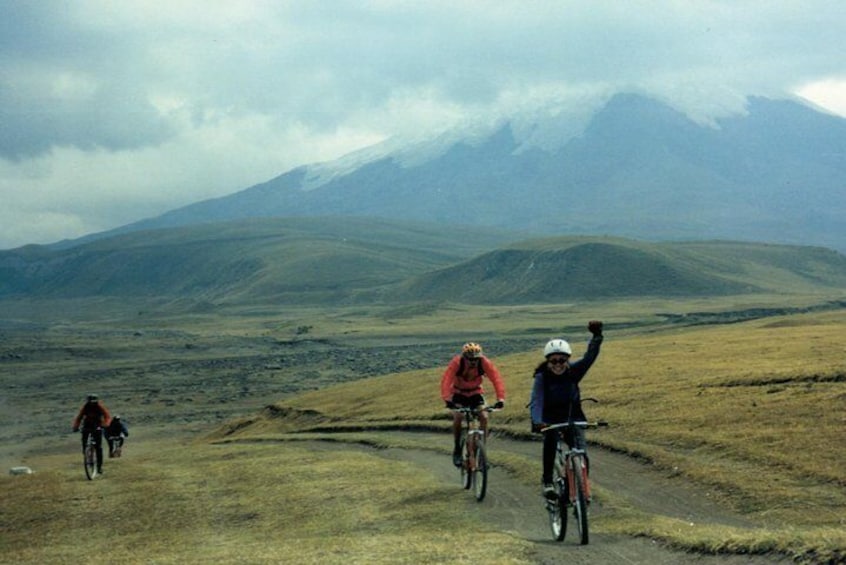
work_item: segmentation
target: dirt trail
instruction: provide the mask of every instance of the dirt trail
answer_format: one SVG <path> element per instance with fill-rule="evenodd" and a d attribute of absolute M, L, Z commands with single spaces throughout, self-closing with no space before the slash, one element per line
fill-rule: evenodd
<path fill-rule="evenodd" d="M 377 451 L 382 457 L 413 462 L 445 483 L 455 485 L 457 500 L 464 499 L 469 511 L 482 511 L 486 519 L 500 528 L 532 543 L 537 563 L 601 564 L 700 565 L 769 565 L 791 561 L 777 556 L 700 555 L 671 550 L 651 540 L 591 532 L 590 544 L 582 547 L 570 532 L 563 543 L 552 540 L 538 485 L 526 485 L 495 465 L 495 451 L 505 451 L 540 458 L 541 444 L 494 438 L 491 444 L 491 459 L 494 466 L 490 471 L 488 492 L 483 503 L 477 503 L 471 493 L 462 490 L 457 472 L 448 456 L 435 456 L 428 450 L 389 449 Z M 665 476 L 630 458 L 594 447 L 590 451 L 595 471 L 592 477 L 596 484 L 625 497 L 634 507 L 648 512 L 682 519 L 690 523 L 716 523 L 749 527 L 751 522 L 712 502 L 705 491 Z M 600 504 L 592 504 L 591 516 L 599 516 L 603 512 Z"/>

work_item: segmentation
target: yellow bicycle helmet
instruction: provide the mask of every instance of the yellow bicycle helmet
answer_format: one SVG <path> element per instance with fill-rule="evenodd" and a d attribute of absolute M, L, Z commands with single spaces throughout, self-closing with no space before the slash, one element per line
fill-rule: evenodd
<path fill-rule="evenodd" d="M 473 342 L 469 342 L 464 344 L 462 348 L 462 356 L 469 358 L 478 358 L 482 356 L 482 347 L 478 344 Z"/>

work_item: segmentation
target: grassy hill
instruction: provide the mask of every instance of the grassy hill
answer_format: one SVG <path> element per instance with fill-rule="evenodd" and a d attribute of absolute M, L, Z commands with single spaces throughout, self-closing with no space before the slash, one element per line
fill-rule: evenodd
<path fill-rule="evenodd" d="M 516 234 L 354 218 L 291 218 L 240 221 L 126 234 L 62 250 L 33 246 L 0 253 L 0 297 L 76 299 L 98 297 L 185 299 L 212 304 L 314 304 L 318 305 L 400 303 L 545 304 L 597 299 L 708 297 L 763 293 L 809 294 L 846 288 L 846 256 L 823 248 L 728 242 L 650 243 L 617 238 L 567 237 L 528 240 L 515 243 Z"/>
<path fill-rule="evenodd" d="M 650 243 L 614 238 L 565 238 L 528 240 L 486 253 L 460 264 L 417 276 L 401 284 L 399 296 L 488 304 L 552 303 L 603 298 L 724 296 L 768 292 L 787 293 L 846 288 L 846 256 L 821 248 L 726 242 L 670 243 Z"/>
<path fill-rule="evenodd" d="M 436 229 L 432 226 L 358 218 L 300 218 L 296 219 L 256 219 L 126 234 L 63 250 L 32 246 L 0 254 L 0 296 L 58 297 L 73 298 L 97 296 L 190 297 L 209 301 L 306 302 L 341 301 L 355 294 L 356 290 L 379 286 L 455 262 L 515 238 L 494 230 Z"/>

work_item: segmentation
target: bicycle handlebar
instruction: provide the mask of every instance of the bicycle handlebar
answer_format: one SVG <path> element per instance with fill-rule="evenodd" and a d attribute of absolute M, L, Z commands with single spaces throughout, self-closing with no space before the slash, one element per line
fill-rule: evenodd
<path fill-rule="evenodd" d="M 589 428 L 608 427 L 608 422 L 604 421 L 591 422 L 583 421 L 573 421 L 564 423 L 552 424 L 545 427 L 540 430 L 542 433 L 570 427 L 574 427 L 584 429 Z"/>
<path fill-rule="evenodd" d="M 466 407 L 448 408 L 451 412 L 466 414 L 477 414 L 482 411 L 489 412 L 494 412 L 502 410 L 502 408 L 495 408 L 490 406 L 486 406 L 480 409 L 481 408 L 475 407 L 476 408 Z"/>

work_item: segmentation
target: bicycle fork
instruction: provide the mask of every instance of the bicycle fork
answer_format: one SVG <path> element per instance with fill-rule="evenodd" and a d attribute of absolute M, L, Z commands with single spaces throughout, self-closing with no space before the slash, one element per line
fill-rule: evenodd
<path fill-rule="evenodd" d="M 585 451 L 580 449 L 573 449 L 567 462 L 567 475 L 569 498 L 570 504 L 575 504 L 577 493 L 575 482 L 575 472 L 580 475 L 585 500 L 588 504 L 591 500 L 590 485 L 588 478 Z"/>
<path fill-rule="evenodd" d="M 468 456 L 465 462 L 467 470 L 472 472 L 476 470 L 476 448 L 479 442 L 484 440 L 484 432 L 477 428 L 473 428 L 468 431 L 467 436 L 467 452 Z"/>

